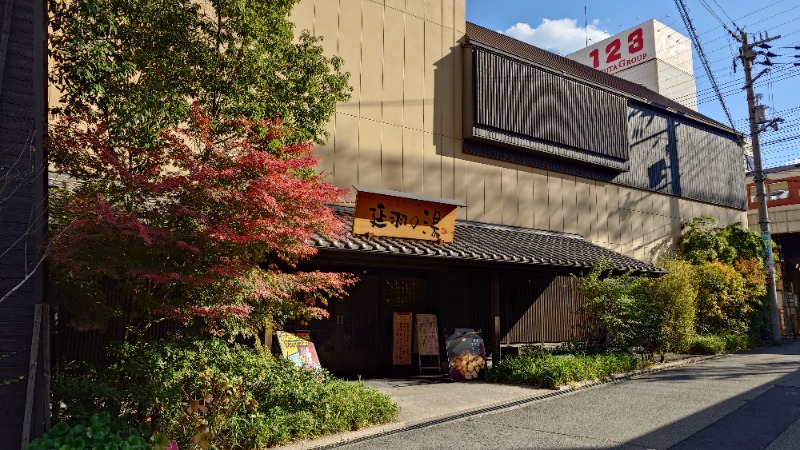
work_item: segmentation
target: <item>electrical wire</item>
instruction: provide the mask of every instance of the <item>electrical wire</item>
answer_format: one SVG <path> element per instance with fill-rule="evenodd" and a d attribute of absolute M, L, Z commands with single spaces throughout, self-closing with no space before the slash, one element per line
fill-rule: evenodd
<path fill-rule="evenodd" d="M 696 48 L 699 57 L 708 77 L 711 81 L 714 88 L 717 92 L 717 96 L 729 122 L 732 129 L 736 130 L 731 115 L 723 98 L 719 91 L 716 80 L 712 72 L 705 54 L 701 45 L 695 29 L 683 0 L 675 0 L 676 5 L 683 20 L 685 25 L 689 31 L 692 41 Z"/>

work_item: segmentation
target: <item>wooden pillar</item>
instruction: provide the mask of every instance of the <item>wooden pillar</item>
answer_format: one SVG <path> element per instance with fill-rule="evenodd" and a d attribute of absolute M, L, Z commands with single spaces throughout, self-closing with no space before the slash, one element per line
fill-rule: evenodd
<path fill-rule="evenodd" d="M 499 363 L 501 357 L 500 344 L 501 339 L 500 318 L 500 279 L 498 271 L 493 271 L 490 275 L 490 294 L 491 314 L 492 318 L 491 325 L 492 345 L 492 365 Z"/>

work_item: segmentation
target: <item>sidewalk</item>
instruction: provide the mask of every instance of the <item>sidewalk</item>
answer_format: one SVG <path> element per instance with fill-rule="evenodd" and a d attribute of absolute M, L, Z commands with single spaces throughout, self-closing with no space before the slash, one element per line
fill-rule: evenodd
<path fill-rule="evenodd" d="M 574 388 L 566 387 L 561 390 L 542 389 L 529 386 L 518 386 L 494 384 L 481 381 L 458 383 L 439 377 L 416 377 L 409 379 L 377 379 L 365 380 L 364 384 L 389 396 L 401 408 L 397 422 L 321 437 L 316 439 L 297 442 L 276 448 L 283 450 L 302 450 L 330 446 L 367 437 L 426 424 L 440 420 L 444 421 L 453 419 L 461 414 L 478 413 L 484 410 L 499 409 L 529 400 L 535 400 L 541 397 L 549 396 L 603 383 L 598 381 L 587 382 Z M 613 379 L 618 380 L 641 374 L 694 363 L 720 356 L 697 356 L 680 358 L 676 360 L 654 365 L 647 369 L 620 375 Z"/>
<path fill-rule="evenodd" d="M 494 405 L 500 405 L 536 396 L 555 392 L 549 389 L 542 389 L 526 386 L 516 386 L 493 384 L 482 381 L 463 383 L 451 382 L 440 377 L 434 378 L 421 377 L 409 379 L 379 379 L 365 380 L 364 384 L 389 396 L 400 408 L 398 422 L 374 426 L 354 431 L 331 435 L 278 447 L 282 450 L 296 450 L 317 448 L 409 427 L 414 425 L 432 421 L 438 418 L 447 418 L 457 414 L 484 408 Z"/>

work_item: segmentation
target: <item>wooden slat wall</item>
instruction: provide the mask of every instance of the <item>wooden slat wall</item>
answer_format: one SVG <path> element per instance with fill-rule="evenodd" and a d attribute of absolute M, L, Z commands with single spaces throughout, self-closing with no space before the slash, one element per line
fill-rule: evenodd
<path fill-rule="evenodd" d="M 491 341 L 490 328 L 489 275 L 485 272 L 440 271 L 430 278 L 431 293 L 428 301 L 432 312 L 438 312 L 439 328 L 452 332 L 454 328 L 473 328 L 482 330 L 484 340 Z"/>
<path fill-rule="evenodd" d="M 464 152 L 470 154 L 521 165 L 526 165 L 600 181 L 612 182 L 621 185 L 715 204 L 731 208 L 745 209 L 746 201 L 743 159 L 741 149 L 735 141 L 709 128 L 693 124 L 688 121 L 670 117 L 643 105 L 632 103 L 629 107 L 630 150 L 629 171 L 618 173 L 606 171 L 587 165 L 556 159 L 548 159 L 528 153 L 522 148 L 517 150 L 488 143 L 466 140 Z M 496 131 L 484 135 L 492 139 L 504 132 Z"/>
<path fill-rule="evenodd" d="M 563 342 L 578 334 L 582 321 L 578 311 L 583 301 L 582 297 L 575 292 L 575 279 L 568 275 L 530 274 L 532 275 L 505 275 L 501 281 L 501 332 L 504 344 L 547 342 Z"/>
<path fill-rule="evenodd" d="M 653 192 L 668 194 L 734 208 L 743 208 L 745 197 L 740 187 L 743 182 L 743 156 L 735 137 L 710 127 L 601 89 L 571 80 L 510 57 L 479 47 L 465 49 L 468 65 L 465 69 L 468 82 L 472 82 L 472 96 L 467 96 L 467 108 L 473 116 L 464 126 L 470 137 L 465 143 L 465 153 L 522 165 L 527 165 L 601 181 L 607 181 Z M 556 158 L 541 158 L 541 154 L 551 155 Z M 597 166 L 605 166 L 616 171 L 610 171 Z"/>
<path fill-rule="evenodd" d="M 744 171 L 744 161 L 741 148 L 730 136 L 724 136 L 721 132 L 637 103 L 631 103 L 629 107 L 629 134 L 631 153 L 631 171 L 619 175 L 614 182 L 639 188 L 741 209 L 745 208 Z"/>

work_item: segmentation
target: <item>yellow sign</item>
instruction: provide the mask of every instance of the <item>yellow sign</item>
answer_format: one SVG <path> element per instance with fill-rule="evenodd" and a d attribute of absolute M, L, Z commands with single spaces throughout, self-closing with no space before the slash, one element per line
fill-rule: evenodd
<path fill-rule="evenodd" d="M 313 371 L 322 369 L 315 348 L 308 331 L 298 331 L 294 334 L 286 332 L 278 331 L 276 333 L 281 351 L 283 356 L 299 366 Z"/>
<path fill-rule="evenodd" d="M 447 242 L 453 242 L 456 216 L 456 205 L 447 204 L 409 198 L 397 197 L 365 192 L 358 192 L 354 217 L 353 234 L 357 235 L 370 233 L 379 236 L 395 237 Z"/>

